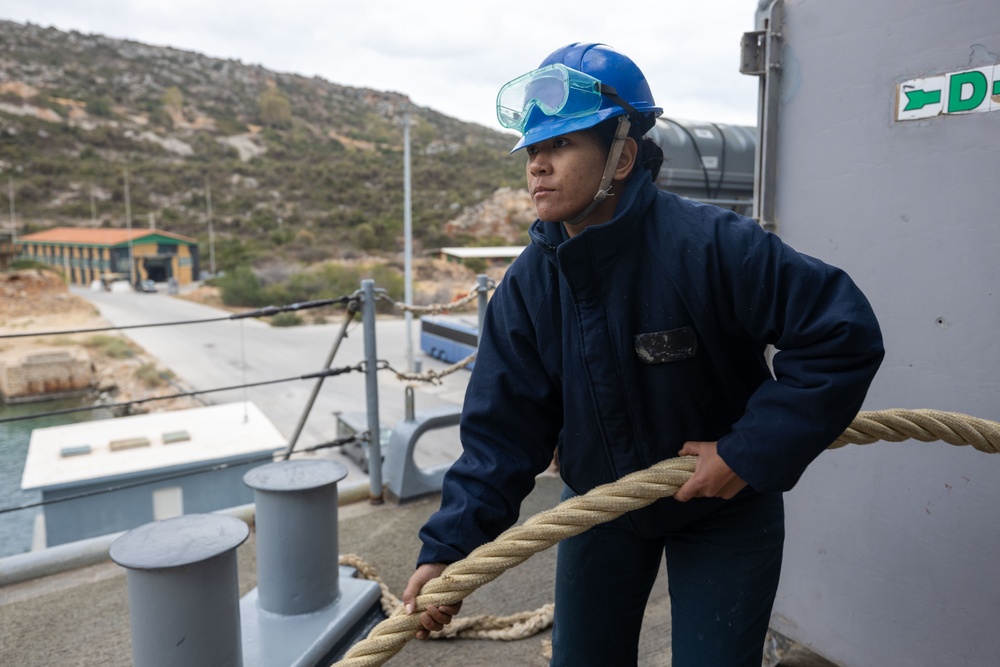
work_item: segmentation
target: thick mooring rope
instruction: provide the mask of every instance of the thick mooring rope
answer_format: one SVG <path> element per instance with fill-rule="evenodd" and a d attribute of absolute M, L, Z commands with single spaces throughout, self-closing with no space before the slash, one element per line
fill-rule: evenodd
<path fill-rule="evenodd" d="M 457 617 L 442 630 L 431 634 L 431 639 L 476 639 L 500 641 L 512 641 L 532 636 L 551 626 L 554 614 L 554 604 L 549 603 L 535 610 L 519 612 L 508 616 L 482 615 Z M 360 578 L 376 582 L 380 586 L 381 596 L 380 602 L 386 617 L 391 616 L 402 604 L 401 600 L 395 596 L 383 581 L 374 567 L 355 554 L 342 554 L 339 558 L 339 564 L 354 567 L 358 572 Z"/>
<path fill-rule="evenodd" d="M 335 667 L 379 667 L 400 651 L 420 627 L 418 613 L 429 605 L 454 604 L 506 571 L 565 538 L 581 533 L 594 525 L 606 522 L 665 497 L 672 497 L 694 472 L 696 457 L 686 456 L 667 460 L 565 501 L 502 533 L 497 539 L 474 550 L 464 559 L 448 566 L 441 576 L 427 583 L 415 603 L 415 613 L 408 615 L 399 606 L 362 641 L 354 645 Z M 870 444 L 879 440 L 898 442 L 911 439 L 927 442 L 940 440 L 953 445 L 968 445 L 987 453 L 1000 453 L 1000 423 L 959 414 L 932 410 L 909 410 L 896 409 L 861 413 L 830 448 L 850 444 Z"/>
<path fill-rule="evenodd" d="M 855 418 L 850 426 L 829 448 L 838 448 L 848 444 L 870 444 L 880 440 L 892 442 L 900 442 L 910 439 L 926 442 L 939 441 L 958 446 L 968 445 L 982 452 L 993 454 L 1000 452 L 1000 424 L 990 421 L 962 414 L 926 409 L 907 410 L 901 409 L 888 409 L 883 411 L 862 412 Z"/>

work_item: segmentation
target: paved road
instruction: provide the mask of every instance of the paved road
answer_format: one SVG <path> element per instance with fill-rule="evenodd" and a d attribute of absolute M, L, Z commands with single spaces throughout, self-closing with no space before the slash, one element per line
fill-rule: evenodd
<path fill-rule="evenodd" d="M 171 371 L 191 389 L 210 389 L 302 375 L 321 370 L 344 321 L 337 317 L 328 324 L 277 328 L 253 319 L 126 330 L 125 334 Z M 170 322 L 229 316 L 228 312 L 164 294 L 94 292 L 80 287 L 71 291 L 93 302 L 103 317 L 116 326 Z M 362 373 L 351 373 L 326 379 L 296 446 L 307 446 L 333 439 L 336 427 L 334 412 L 364 413 L 366 409 L 365 379 Z M 249 400 L 255 403 L 286 437 L 291 437 L 303 412 L 315 380 L 299 381 L 204 395 L 205 402 L 222 403 Z M 447 377 L 441 386 L 415 385 L 415 403 L 417 411 L 462 403 L 469 372 L 464 370 Z M 406 327 L 403 318 L 379 318 L 376 328 L 378 358 L 388 360 L 395 369 L 406 370 Z M 415 458 L 420 465 L 434 465 L 455 459 L 460 448 L 456 429 L 446 429 L 423 437 Z M 388 371 L 379 372 L 379 408 L 381 423 L 391 427 L 404 417 L 404 384 Z M 358 314 L 332 363 L 334 367 L 353 365 L 364 359 L 363 332 Z M 419 320 L 415 318 L 413 328 L 415 355 L 425 370 L 446 365 L 419 352 Z M 366 477 L 353 462 L 338 454 L 337 460 L 348 466 L 350 482 Z"/>

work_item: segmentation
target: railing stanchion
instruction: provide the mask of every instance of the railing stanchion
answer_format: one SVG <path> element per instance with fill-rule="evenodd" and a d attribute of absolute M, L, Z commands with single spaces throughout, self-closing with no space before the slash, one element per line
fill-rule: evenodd
<path fill-rule="evenodd" d="M 367 414 L 369 430 L 368 461 L 370 484 L 370 497 L 373 504 L 383 503 L 382 460 L 380 437 L 381 433 L 378 394 L 378 363 L 376 343 L 376 302 L 374 280 L 366 279 L 361 282 L 363 297 L 363 318 L 366 379 Z"/>
<path fill-rule="evenodd" d="M 478 301 L 477 299 L 478 315 L 477 345 L 484 329 L 484 324 L 487 304 L 489 299 L 488 291 L 489 283 L 489 277 L 484 274 L 477 275 L 478 290 Z"/>

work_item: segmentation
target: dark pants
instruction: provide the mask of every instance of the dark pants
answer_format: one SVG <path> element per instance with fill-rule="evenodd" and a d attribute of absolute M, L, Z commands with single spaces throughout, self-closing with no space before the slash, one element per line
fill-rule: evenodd
<path fill-rule="evenodd" d="M 763 647 L 779 577 L 784 533 L 783 501 L 780 494 L 748 494 L 737 497 L 712 514 L 667 537 L 647 540 L 623 529 L 600 525 L 558 544 L 552 667 L 626 667 L 636 665 L 639 637 L 644 610 L 664 553 L 672 611 L 672 667 L 760 667 Z"/>

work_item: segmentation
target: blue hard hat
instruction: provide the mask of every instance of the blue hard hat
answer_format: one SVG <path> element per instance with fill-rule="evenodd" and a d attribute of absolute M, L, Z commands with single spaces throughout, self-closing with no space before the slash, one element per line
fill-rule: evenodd
<path fill-rule="evenodd" d="M 644 75 L 631 59 L 607 45 L 594 43 L 573 43 L 558 49 L 552 53 L 540 64 L 539 69 L 558 64 L 590 76 L 607 86 L 613 87 L 620 98 L 632 106 L 640 115 L 657 117 L 662 114 L 662 109 L 656 106 L 648 84 Z M 626 114 L 627 110 L 605 94 L 597 111 L 585 115 L 567 118 L 556 115 L 547 115 L 537 104 L 526 110 L 528 115 L 523 124 L 523 136 L 513 149 L 512 153 L 526 146 L 560 135 L 593 127 L 606 119 Z"/>

